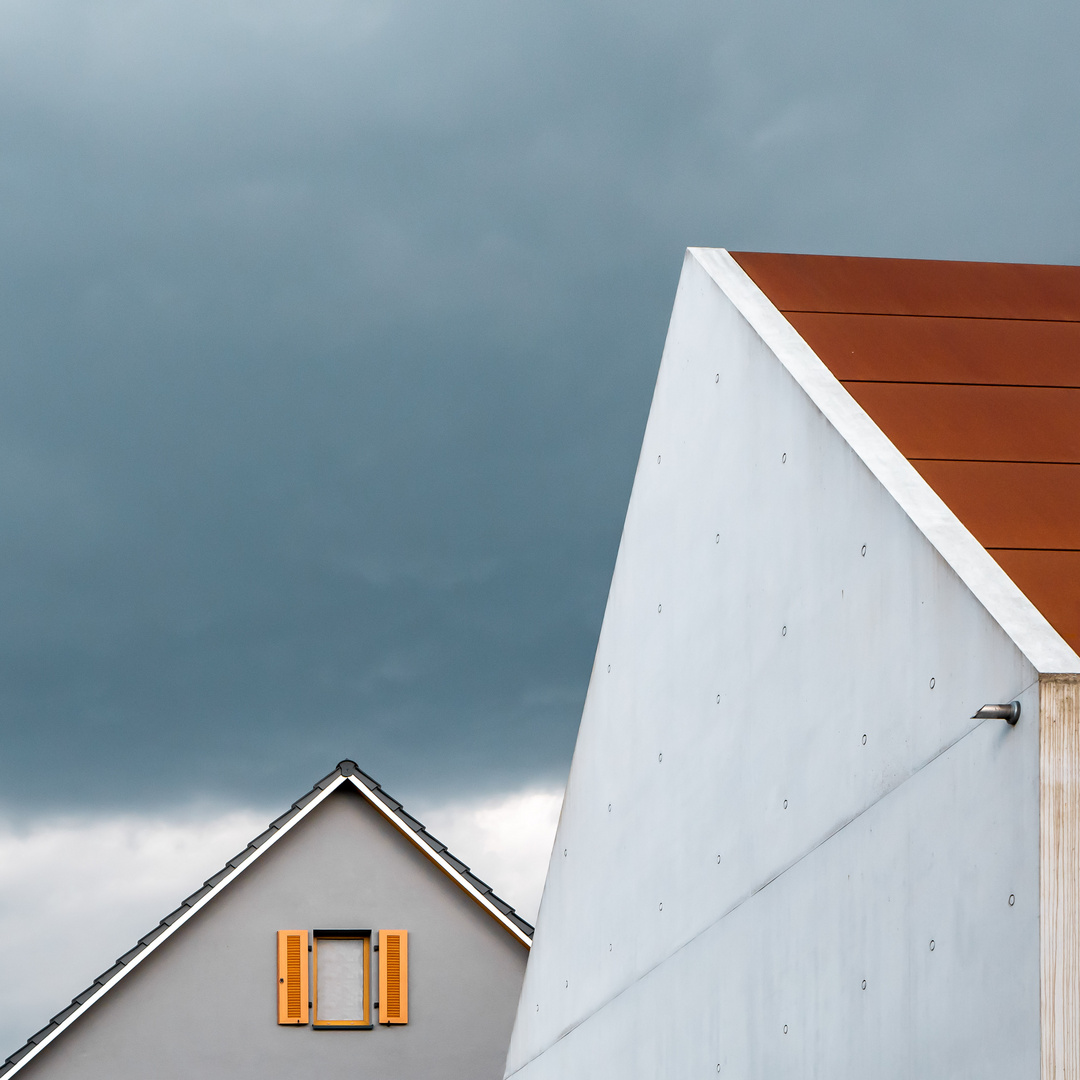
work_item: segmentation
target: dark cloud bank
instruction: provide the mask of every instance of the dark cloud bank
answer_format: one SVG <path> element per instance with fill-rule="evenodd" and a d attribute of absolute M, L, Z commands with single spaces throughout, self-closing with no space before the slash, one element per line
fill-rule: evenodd
<path fill-rule="evenodd" d="M 41 0 L 3 5 L 0 34 L 0 805 L 30 808 L 147 805 L 201 796 L 281 801 L 350 754 L 396 791 L 450 794 L 562 776 L 569 758 L 681 257 L 686 244 L 910 256 L 1077 261 L 1078 7 L 1063 3 L 665 3 L 348 2 L 75 3 Z"/>

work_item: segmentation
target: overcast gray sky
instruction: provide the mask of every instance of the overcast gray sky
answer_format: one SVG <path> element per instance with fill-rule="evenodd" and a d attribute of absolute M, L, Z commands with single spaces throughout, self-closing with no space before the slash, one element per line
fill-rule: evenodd
<path fill-rule="evenodd" d="M 249 0 L 0 0 L 0 805 L 9 813 L 152 811 L 201 797 L 262 806 L 290 800 L 348 755 L 400 795 L 427 799 L 561 781 L 567 768 L 684 246 L 689 244 L 834 253 L 1079 262 L 1080 5 L 1070 2 L 699 0 L 592 2 Z"/>

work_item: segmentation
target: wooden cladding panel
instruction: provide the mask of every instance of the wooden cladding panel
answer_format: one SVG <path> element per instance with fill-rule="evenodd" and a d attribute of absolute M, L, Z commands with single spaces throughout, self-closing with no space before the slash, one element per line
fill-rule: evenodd
<path fill-rule="evenodd" d="M 403 1024 L 408 1022 L 408 933 L 404 930 L 379 930 L 379 1023 L 384 1024 Z"/>
<path fill-rule="evenodd" d="M 1080 320 L 1080 266 L 966 262 L 746 252 L 731 252 L 732 257 L 781 311 L 811 311 L 1040 320 Z"/>
<path fill-rule="evenodd" d="M 306 930 L 280 930 L 277 934 L 278 1012 L 278 1024 L 307 1024 L 309 1016 L 308 1004 L 309 998 L 308 965 L 308 934 Z"/>
<path fill-rule="evenodd" d="M 1080 549 L 1080 266 L 973 263 L 733 252 L 732 257 L 756 283 L 885 434 L 1072 647 L 1080 643 L 1080 611 L 1075 571 Z"/>
<path fill-rule="evenodd" d="M 897 316 L 796 312 L 785 312 L 787 319 L 839 380 L 1013 386 L 1080 387 L 1080 322 L 1048 322 L 1002 319 L 967 319 L 936 316 Z"/>
<path fill-rule="evenodd" d="M 1072 1080 L 1080 1075 L 1080 675 L 1048 675 L 1040 678 L 1040 911 L 1042 1080 Z"/>
<path fill-rule="evenodd" d="M 1080 463 L 1080 388 L 955 385 L 906 382 L 844 382 L 845 387 L 893 443 L 908 459 L 978 460 L 1000 462 Z"/>
<path fill-rule="evenodd" d="M 990 553 L 1023 593 L 1033 601 L 1041 612 L 1074 650 L 1080 653 L 1080 551 L 1036 550 L 1011 550 L 990 548 Z"/>
<path fill-rule="evenodd" d="M 1080 550 L 1080 464 L 1061 464 L 932 460 L 913 459 L 912 464 L 980 543 L 989 548 L 1015 548 L 1057 550 Z M 1041 606 L 1041 596 L 1028 595 L 1037 606 Z"/>

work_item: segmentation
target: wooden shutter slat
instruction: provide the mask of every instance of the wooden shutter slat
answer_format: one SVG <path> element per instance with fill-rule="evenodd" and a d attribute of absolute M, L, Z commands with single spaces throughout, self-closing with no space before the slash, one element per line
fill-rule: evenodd
<path fill-rule="evenodd" d="M 309 998 L 307 930 L 279 930 L 277 934 L 278 1024 L 307 1024 L 309 1019 L 308 1002 Z"/>
<path fill-rule="evenodd" d="M 408 932 L 404 930 L 379 930 L 379 1023 L 384 1024 L 403 1024 L 408 1022 Z"/>

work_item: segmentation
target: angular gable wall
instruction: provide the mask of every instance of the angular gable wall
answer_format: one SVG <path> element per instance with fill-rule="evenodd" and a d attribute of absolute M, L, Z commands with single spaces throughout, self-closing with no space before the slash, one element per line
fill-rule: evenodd
<path fill-rule="evenodd" d="M 55 1080 L 105 1076 L 118 1080 L 226 1078 L 231 1080 L 354 1076 L 358 1069 L 386 1078 L 441 1076 L 465 1079 L 499 1076 L 528 950 L 375 811 L 350 785 L 343 785 L 244 872 L 21 1071 L 28 1080 Z M 407 928 L 410 932 L 410 1024 L 366 1031 L 319 1031 L 308 1028 L 276 1025 L 276 930 L 317 927 Z"/>
<path fill-rule="evenodd" d="M 801 388 L 693 255 L 687 254 L 614 575 L 506 1070 L 522 1078 L 702 1076 L 878 1076 L 1037 1075 L 1039 1064 L 1039 687 L 1035 668 Z M 969 719 L 981 704 L 1020 697 L 1025 712 L 1017 728 Z"/>

